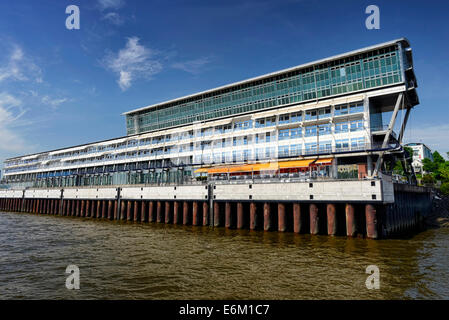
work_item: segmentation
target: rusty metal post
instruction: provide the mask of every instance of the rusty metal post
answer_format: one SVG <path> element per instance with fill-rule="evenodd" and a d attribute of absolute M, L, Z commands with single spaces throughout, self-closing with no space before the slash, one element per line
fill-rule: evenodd
<path fill-rule="evenodd" d="M 243 204 L 240 202 L 238 202 L 237 205 L 237 229 L 243 229 L 244 227 L 244 221 Z"/>
<path fill-rule="evenodd" d="M 112 200 L 108 200 L 107 213 L 107 218 L 110 220 L 114 219 L 113 218 L 113 202 Z"/>
<path fill-rule="evenodd" d="M 220 218 L 220 206 L 219 202 L 214 202 L 214 227 L 219 227 L 221 223 Z"/>
<path fill-rule="evenodd" d="M 198 205 L 197 201 L 194 201 L 192 204 L 192 224 L 195 226 L 199 225 L 199 218 Z"/>
<path fill-rule="evenodd" d="M 175 201 L 173 205 L 173 224 L 181 224 L 181 217 L 179 213 L 179 202 L 177 201 Z"/>
<path fill-rule="evenodd" d="M 285 232 L 287 228 L 286 224 L 285 205 L 284 203 L 278 203 L 278 231 L 281 232 Z"/>
<path fill-rule="evenodd" d="M 122 200 L 120 202 L 120 220 L 126 220 L 126 201 Z"/>
<path fill-rule="evenodd" d="M 91 202 L 90 200 L 86 200 L 85 205 L 85 216 L 87 217 L 91 217 L 90 206 L 90 202 Z"/>
<path fill-rule="evenodd" d="M 159 201 L 157 201 L 157 223 L 161 223 L 162 221 L 162 203 Z"/>
<path fill-rule="evenodd" d="M 295 233 L 300 233 L 301 231 L 301 215 L 300 204 L 298 203 L 294 203 L 293 206 L 293 228 Z"/>
<path fill-rule="evenodd" d="M 67 202 L 66 216 L 70 216 L 71 214 L 71 200 L 66 199 L 65 202 Z"/>
<path fill-rule="evenodd" d="M 151 222 L 155 222 L 154 209 L 154 201 L 150 201 L 149 203 L 148 210 L 148 221 Z"/>
<path fill-rule="evenodd" d="M 365 208 L 366 222 L 366 233 L 367 237 L 372 239 L 376 239 L 378 238 L 377 225 L 377 215 L 376 210 L 374 206 L 370 204 L 366 204 Z"/>
<path fill-rule="evenodd" d="M 81 209 L 80 207 L 81 213 L 80 211 L 81 217 L 85 217 L 85 200 L 82 200 L 81 203 Z"/>
<path fill-rule="evenodd" d="M 133 221 L 136 222 L 139 220 L 139 203 L 138 201 L 134 201 L 133 208 L 134 206 L 134 210 Z"/>
<path fill-rule="evenodd" d="M 76 216 L 76 200 L 71 200 L 71 216 Z"/>
<path fill-rule="evenodd" d="M 357 231 L 356 226 L 355 213 L 354 206 L 351 204 L 346 204 L 345 208 L 346 226 L 346 235 L 350 237 L 354 237 L 356 235 Z"/>
<path fill-rule="evenodd" d="M 148 220 L 148 212 L 146 210 L 146 201 L 142 201 L 141 204 L 141 222 L 147 222 Z"/>
<path fill-rule="evenodd" d="M 231 213 L 231 204 L 230 202 L 226 202 L 225 205 L 225 227 L 227 228 L 231 228 L 233 223 Z"/>
<path fill-rule="evenodd" d="M 96 210 L 95 208 L 96 200 L 90 200 L 90 217 L 92 218 L 96 218 Z"/>
<path fill-rule="evenodd" d="M 207 201 L 204 201 L 203 204 L 203 215 L 202 224 L 203 226 L 207 226 L 209 223 L 208 224 L 209 210 L 209 205 Z"/>
<path fill-rule="evenodd" d="M 170 224 L 172 222 L 171 219 L 171 210 L 170 212 L 171 206 L 169 201 L 166 201 L 165 204 L 165 222 L 166 224 Z"/>
<path fill-rule="evenodd" d="M 186 225 L 190 223 L 189 214 L 189 208 L 188 203 L 189 202 L 185 201 L 183 203 L 183 225 Z"/>
<path fill-rule="evenodd" d="M 101 207 L 100 211 L 99 215 L 100 213 L 100 218 L 104 218 L 103 219 L 107 218 L 107 204 L 106 200 L 100 200 L 99 207 Z"/>
<path fill-rule="evenodd" d="M 101 207 L 102 201 L 100 200 L 93 200 L 93 201 L 95 204 L 95 213 L 96 211 L 95 217 L 98 219 L 102 217 L 101 215 L 102 211 L 101 213 Z"/>
<path fill-rule="evenodd" d="M 309 205 L 310 225 L 310 234 L 315 235 L 319 233 L 319 223 L 318 208 L 315 204 L 311 204 Z"/>
<path fill-rule="evenodd" d="M 264 205 L 264 231 L 270 231 L 272 226 L 271 223 L 271 208 L 269 203 L 265 202 Z"/>
<path fill-rule="evenodd" d="M 336 208 L 335 204 L 327 204 L 327 229 L 328 235 L 335 236 L 337 233 L 337 225 L 336 212 Z"/>
<path fill-rule="evenodd" d="M 132 216 L 131 212 L 133 203 L 131 203 L 133 202 L 128 200 L 127 204 L 126 217 L 127 221 L 131 221 L 132 220 Z"/>
<path fill-rule="evenodd" d="M 257 208 L 256 203 L 252 202 L 250 204 L 250 230 L 255 230 L 257 227 Z"/>

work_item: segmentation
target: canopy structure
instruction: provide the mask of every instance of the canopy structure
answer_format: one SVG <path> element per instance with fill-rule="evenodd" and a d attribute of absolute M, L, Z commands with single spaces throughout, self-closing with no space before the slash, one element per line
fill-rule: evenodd
<path fill-rule="evenodd" d="M 261 171 L 276 171 L 280 169 L 295 168 L 308 168 L 311 164 L 328 165 L 332 163 L 332 158 L 322 158 L 324 159 L 313 160 L 315 159 L 284 161 L 264 163 L 227 166 L 221 166 L 206 168 L 200 168 L 194 171 L 196 173 L 206 173 L 210 174 L 225 173 L 248 172 Z"/>

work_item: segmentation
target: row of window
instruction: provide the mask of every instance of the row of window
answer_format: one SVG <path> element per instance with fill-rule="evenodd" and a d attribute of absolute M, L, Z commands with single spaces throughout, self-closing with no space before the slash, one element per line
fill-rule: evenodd
<path fill-rule="evenodd" d="M 37 165 L 9 169 L 5 169 L 5 173 L 35 170 L 41 168 L 45 168 L 55 166 L 70 166 L 94 162 L 100 162 L 114 160 L 119 160 L 137 157 L 141 157 L 167 155 L 186 152 L 202 150 L 208 150 L 213 148 L 247 145 L 252 143 L 253 139 L 250 135 L 212 141 L 203 141 L 196 144 L 192 143 L 176 146 L 161 147 L 153 149 L 146 149 L 132 152 L 128 152 L 117 154 L 108 154 L 98 157 L 94 157 L 64 162 L 62 164 L 58 161 L 49 162 L 44 165 L 35 164 Z M 279 130 L 278 137 L 279 141 L 291 139 L 297 139 L 303 137 L 303 131 L 305 137 L 325 136 L 331 134 L 332 130 L 331 124 L 320 124 L 322 125 L 308 126 L 304 128 L 299 127 Z M 336 123 L 334 130 L 335 134 L 350 132 L 359 131 L 364 129 L 363 120 L 355 120 L 348 122 Z M 276 137 L 273 131 L 254 135 L 254 143 L 258 144 L 263 143 L 268 143 L 275 140 Z"/>
<path fill-rule="evenodd" d="M 110 145 L 94 146 L 90 146 L 83 150 L 62 153 L 50 156 L 44 155 L 33 159 L 25 160 L 16 160 L 5 162 L 6 166 L 35 163 L 40 161 L 61 159 L 76 156 L 81 156 L 101 152 L 105 152 L 113 150 L 118 150 L 127 148 L 152 144 L 158 144 L 166 142 L 174 142 L 194 138 L 194 133 L 191 129 L 190 131 L 175 135 L 164 135 L 152 138 L 134 139 L 118 143 L 111 143 Z M 196 137 L 202 137 L 229 132 L 249 129 L 254 127 L 259 128 L 276 126 L 276 116 L 263 118 L 257 119 L 253 122 L 252 120 L 238 121 L 233 124 L 229 124 L 210 128 L 204 128 L 196 132 Z M 327 118 L 331 116 L 331 107 L 328 107 L 319 109 L 306 111 L 305 113 L 297 112 L 279 115 L 278 125 L 301 122 L 303 119 L 308 120 Z M 353 103 L 335 106 L 334 113 L 335 116 L 346 115 L 354 113 L 359 113 L 364 111 L 363 102 Z"/>
<path fill-rule="evenodd" d="M 219 117 L 224 113 L 230 115 L 237 113 L 302 101 L 373 87 L 371 77 L 377 77 L 384 79 L 379 84 L 375 81 L 375 85 L 383 85 L 401 82 L 399 59 L 397 57 L 399 53 L 393 46 L 389 52 L 379 53 L 372 57 L 362 57 L 355 60 L 351 57 L 337 65 L 332 65 L 326 68 L 320 69 L 311 68 L 308 70 L 292 72 L 283 76 L 284 79 L 261 80 L 252 84 L 246 84 L 241 88 L 237 87 L 233 92 L 231 88 L 224 93 L 211 97 L 212 93 L 195 101 L 185 102 L 179 102 L 163 105 L 137 115 L 138 119 L 138 128 L 134 126 L 133 114 L 127 115 L 127 124 L 128 134 L 158 129 L 166 127 Z"/>

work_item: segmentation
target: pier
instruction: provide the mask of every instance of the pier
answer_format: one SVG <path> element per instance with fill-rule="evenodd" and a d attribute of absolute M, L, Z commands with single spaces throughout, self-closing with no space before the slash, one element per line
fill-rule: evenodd
<path fill-rule="evenodd" d="M 421 227 L 423 219 L 430 213 L 432 200 L 431 190 L 427 188 L 395 183 L 388 179 L 381 179 L 346 181 L 328 181 L 273 183 L 207 183 L 195 185 L 160 186 L 122 186 L 34 189 L 0 190 L 0 210 L 5 211 L 78 217 L 94 219 L 115 220 L 143 223 L 158 223 L 202 226 L 282 232 L 307 233 L 334 236 L 361 237 L 376 239 L 407 235 L 418 231 Z"/>

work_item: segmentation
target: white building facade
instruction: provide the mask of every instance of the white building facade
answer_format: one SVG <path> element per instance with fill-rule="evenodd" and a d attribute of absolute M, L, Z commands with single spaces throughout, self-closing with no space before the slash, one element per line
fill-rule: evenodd
<path fill-rule="evenodd" d="M 53 187 L 97 185 L 192 183 L 208 178 L 250 178 L 274 175 L 295 178 L 327 177 L 337 179 L 355 170 L 357 179 L 371 175 L 375 168 L 373 161 L 386 150 L 396 148 L 401 141 L 385 122 L 384 113 L 399 109 L 410 109 L 418 103 L 411 53 L 407 39 L 400 39 L 292 68 L 162 103 L 125 112 L 128 136 L 8 159 L 5 161 L 3 183 L 15 187 Z"/>

